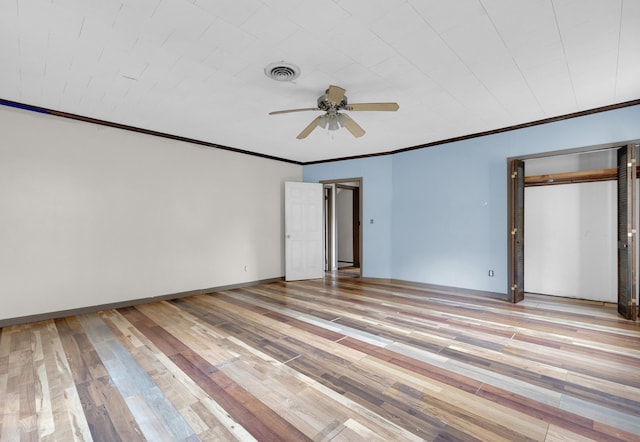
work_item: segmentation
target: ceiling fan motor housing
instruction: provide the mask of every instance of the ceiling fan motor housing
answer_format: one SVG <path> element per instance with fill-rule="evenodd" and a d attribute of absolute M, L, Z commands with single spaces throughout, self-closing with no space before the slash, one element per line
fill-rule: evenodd
<path fill-rule="evenodd" d="M 328 101 L 327 94 L 324 94 L 318 98 L 317 103 L 319 109 L 326 111 L 330 110 L 333 106 L 336 110 L 343 108 L 347 105 L 348 101 L 346 95 L 344 95 L 341 101 L 338 105 L 334 105 L 334 104 Z"/>

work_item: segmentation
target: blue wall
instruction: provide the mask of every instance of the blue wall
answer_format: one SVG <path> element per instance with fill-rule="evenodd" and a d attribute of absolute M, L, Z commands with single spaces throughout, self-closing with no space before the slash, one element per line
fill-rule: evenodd
<path fill-rule="evenodd" d="M 327 179 L 363 177 L 363 276 L 406 280 L 503 293 L 507 291 L 507 157 L 640 139 L 640 105 L 453 143 L 386 156 L 304 166 L 303 180 L 311 182 Z M 488 269 L 495 270 L 495 277 L 488 277 Z M 373 217 L 375 224 L 368 224 Z"/>
<path fill-rule="evenodd" d="M 391 278 L 391 242 L 392 196 L 393 185 L 392 180 L 392 164 L 393 156 L 376 157 L 328 163 L 316 165 L 305 166 L 303 170 L 303 181 L 308 182 L 317 182 L 321 180 L 326 180 L 362 177 L 363 237 L 363 265 L 362 270 L 363 276 L 381 278 Z M 369 222 L 373 219 L 373 225 Z"/>

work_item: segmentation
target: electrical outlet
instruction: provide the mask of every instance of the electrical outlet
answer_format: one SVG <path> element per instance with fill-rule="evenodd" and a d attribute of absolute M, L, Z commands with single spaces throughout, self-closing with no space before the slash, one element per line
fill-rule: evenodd
<path fill-rule="evenodd" d="M 488 276 L 490 277 L 494 277 L 494 272 L 493 270 L 489 270 L 488 272 Z"/>

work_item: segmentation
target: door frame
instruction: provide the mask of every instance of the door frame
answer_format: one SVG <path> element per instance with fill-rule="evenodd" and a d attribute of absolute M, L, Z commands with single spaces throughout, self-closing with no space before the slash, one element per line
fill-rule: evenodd
<path fill-rule="evenodd" d="M 323 242 L 325 266 L 325 272 L 332 270 L 332 264 L 334 260 L 334 251 L 332 246 L 334 234 L 332 224 L 334 209 L 334 193 L 332 185 L 323 185 L 324 210 L 323 217 L 324 227 L 323 225 L 324 235 Z"/>
<path fill-rule="evenodd" d="M 518 302 L 525 298 L 525 287 L 521 287 L 522 291 L 522 297 L 518 296 L 513 290 L 514 281 L 520 280 L 524 281 L 524 264 L 521 270 L 522 274 L 518 274 L 519 270 L 516 265 L 515 246 L 516 237 L 512 234 L 514 227 L 514 220 L 519 209 L 517 199 L 517 192 L 514 192 L 512 173 L 512 167 L 515 162 L 529 159 L 550 157 L 589 152 L 601 150 L 616 149 L 630 145 L 640 145 L 640 140 L 627 141 L 567 149 L 555 151 L 510 157 L 506 160 L 507 172 L 507 224 L 508 252 L 507 267 L 508 283 L 507 292 L 510 296 L 511 302 Z M 526 204 L 523 197 L 521 208 L 523 217 Z M 522 248 L 524 248 L 524 234 L 522 237 Z"/>
<path fill-rule="evenodd" d="M 359 231 L 361 223 L 359 213 L 360 209 L 359 205 L 360 197 L 360 187 L 358 186 L 347 185 L 339 183 L 335 184 L 336 189 L 348 190 L 352 192 L 351 223 L 352 221 L 352 242 L 351 246 L 353 259 L 353 266 L 360 268 L 360 244 Z M 337 210 L 335 215 L 339 215 Z M 339 237 L 337 239 L 339 242 Z"/>
<path fill-rule="evenodd" d="M 361 278 L 363 274 L 363 267 L 364 263 L 362 249 L 363 251 L 363 225 L 362 221 L 363 211 L 363 177 L 356 177 L 354 178 L 347 178 L 324 180 L 319 181 L 323 186 L 332 188 L 334 193 L 337 185 L 349 185 L 349 183 L 357 183 L 357 186 L 350 186 L 359 188 L 359 197 L 357 203 L 357 216 L 358 222 L 357 243 L 358 241 L 357 253 L 360 263 L 358 275 Z M 333 265 L 338 253 L 334 245 L 337 240 L 337 235 L 335 235 L 335 226 L 336 220 L 335 207 L 332 207 L 330 216 L 325 215 L 325 219 L 328 219 L 331 225 L 325 228 L 325 232 L 331 232 L 331 239 L 325 235 L 325 250 L 332 250 L 336 251 L 333 255 L 331 262 L 328 262 L 329 271 L 333 270 Z M 332 196 L 332 204 L 335 204 L 335 195 Z M 333 241 L 333 246 L 327 242 Z M 354 233 L 354 243 L 356 239 L 356 235 Z M 356 214 L 354 210 L 354 219 Z M 356 251 L 354 249 L 354 257 Z"/>

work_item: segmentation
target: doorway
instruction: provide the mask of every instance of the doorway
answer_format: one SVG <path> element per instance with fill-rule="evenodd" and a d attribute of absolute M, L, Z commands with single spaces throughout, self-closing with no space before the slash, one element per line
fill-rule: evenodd
<path fill-rule="evenodd" d="M 362 277 L 362 178 L 348 178 L 344 179 L 321 181 L 324 187 L 325 203 L 324 217 L 325 223 L 325 271 L 338 273 L 344 275 Z"/>
<path fill-rule="evenodd" d="M 524 299 L 526 286 L 524 275 L 525 253 L 524 235 L 525 229 L 525 187 L 565 185 L 574 186 L 578 184 L 600 185 L 607 181 L 618 181 L 617 204 L 617 220 L 618 230 L 615 237 L 611 235 L 611 247 L 618 248 L 617 270 L 617 288 L 618 310 L 626 318 L 635 320 L 637 312 L 637 286 L 636 282 L 637 266 L 635 239 L 637 226 L 635 212 L 637 208 L 636 180 L 635 179 L 637 166 L 635 158 L 638 146 L 636 142 L 605 145 L 513 158 L 508 159 L 509 174 L 508 179 L 508 237 L 509 249 L 508 266 L 509 284 L 508 288 L 512 302 L 518 302 Z M 548 173 L 533 175 L 525 172 L 525 163 L 532 165 L 539 160 L 561 164 L 568 159 L 590 159 L 603 157 L 598 153 L 612 154 L 614 151 L 619 158 L 614 166 L 602 168 L 601 164 L 575 171 Z M 562 215 L 558 212 L 547 217 L 553 225 L 566 221 L 558 218 Z M 588 248 L 588 241 L 584 237 L 579 239 L 579 248 Z M 575 211 L 583 214 L 579 220 L 585 223 L 584 208 Z M 575 260 L 581 259 L 580 252 L 576 252 Z M 593 195 L 589 194 L 587 199 L 593 202 Z M 533 199 L 529 207 L 534 208 Z M 545 277 L 549 276 L 547 271 Z"/>
<path fill-rule="evenodd" d="M 583 175 L 580 179 L 558 184 L 537 177 L 565 174 L 583 174 L 589 171 L 614 169 L 616 165 L 616 149 L 607 149 L 582 153 L 526 160 L 525 195 L 526 209 L 524 214 L 525 222 L 525 292 L 561 297 L 615 303 L 617 298 L 617 260 L 616 256 L 617 240 L 617 192 L 615 179 L 590 180 Z"/>

